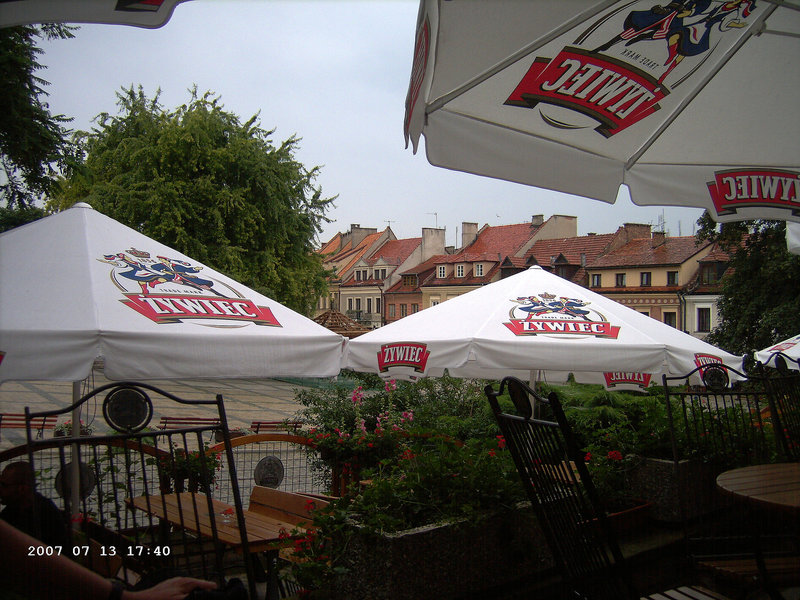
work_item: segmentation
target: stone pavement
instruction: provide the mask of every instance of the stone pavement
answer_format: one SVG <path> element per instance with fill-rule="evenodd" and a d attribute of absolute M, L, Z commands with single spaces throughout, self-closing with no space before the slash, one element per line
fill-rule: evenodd
<path fill-rule="evenodd" d="M 248 427 L 253 420 L 271 420 L 278 421 L 293 417 L 301 407 L 295 400 L 295 391 L 302 388 L 300 384 L 277 379 L 233 380 L 166 380 L 145 382 L 184 399 L 197 400 L 214 399 L 217 394 L 222 394 L 230 428 Z M 0 413 L 22 413 L 26 405 L 36 412 L 68 406 L 72 398 L 72 382 L 35 381 L 31 382 L 6 382 L 0 385 Z M 212 407 L 200 408 L 182 405 L 154 394 L 151 398 L 154 406 L 154 413 L 150 427 L 157 426 L 161 416 L 216 416 L 216 409 Z M 82 408 L 81 421 L 94 424 L 96 434 L 110 431 L 103 418 L 102 403 L 105 396 L 101 394 L 84 404 Z M 0 434 L 0 449 L 5 449 L 25 442 L 25 429 L 1 429 Z M 82 383 L 82 394 L 110 382 L 96 369 L 89 378 Z M 59 418 L 59 423 L 70 419 L 66 415 Z"/>

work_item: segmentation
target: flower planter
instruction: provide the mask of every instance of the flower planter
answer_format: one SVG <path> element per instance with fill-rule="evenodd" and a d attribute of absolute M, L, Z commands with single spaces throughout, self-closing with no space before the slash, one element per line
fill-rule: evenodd
<path fill-rule="evenodd" d="M 553 567 L 552 558 L 532 511 L 527 505 L 524 509 L 473 520 L 426 526 L 406 531 L 378 536 L 356 533 L 349 546 L 343 563 L 350 571 L 340 589 L 331 590 L 328 597 L 354 600 L 417 600 L 421 598 L 453 599 L 476 595 L 482 590 L 532 577 L 534 573 Z"/>
<path fill-rule="evenodd" d="M 54 430 L 53 437 L 67 437 L 68 435 L 66 431 L 60 430 Z M 84 437 L 87 436 L 91 436 L 92 430 L 85 428 L 81 428 L 80 432 L 80 436 Z"/>
<path fill-rule="evenodd" d="M 629 475 L 628 481 L 633 495 L 651 503 L 650 514 L 655 520 L 671 523 L 678 523 L 685 519 L 691 520 L 711 512 L 714 506 L 715 487 L 715 473 L 711 467 L 698 461 L 690 460 L 682 460 L 676 465 L 673 460 L 666 459 L 644 458 L 641 462 Z"/>

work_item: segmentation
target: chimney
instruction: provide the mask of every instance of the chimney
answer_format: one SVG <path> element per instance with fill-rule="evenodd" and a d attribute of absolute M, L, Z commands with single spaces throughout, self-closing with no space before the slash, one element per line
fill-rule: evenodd
<path fill-rule="evenodd" d="M 478 230 L 478 224 L 474 223 L 462 222 L 462 248 L 466 247 L 471 243 L 477 238 Z"/>
<path fill-rule="evenodd" d="M 356 248 L 367 236 L 377 232 L 377 228 L 363 228 L 358 224 L 351 224 L 350 230 L 350 234 L 352 237 L 352 247 Z"/>
<path fill-rule="evenodd" d="M 531 226 L 534 227 L 540 227 L 544 222 L 544 218 L 543 214 L 539 214 L 537 215 L 533 215 L 531 221 Z"/>
<path fill-rule="evenodd" d="M 421 262 L 424 262 L 433 256 L 445 253 L 445 230 L 440 228 L 422 228 L 421 255 Z"/>
<path fill-rule="evenodd" d="M 665 243 L 666 236 L 665 232 L 661 231 L 653 231 L 651 239 L 651 248 L 655 248 Z"/>

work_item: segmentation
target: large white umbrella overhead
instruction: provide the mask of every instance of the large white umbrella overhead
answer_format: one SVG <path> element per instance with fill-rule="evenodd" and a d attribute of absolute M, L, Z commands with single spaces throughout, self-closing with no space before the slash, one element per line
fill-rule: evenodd
<path fill-rule="evenodd" d="M 97 357 L 104 357 L 106 376 L 111 379 L 248 378 L 287 376 L 325 377 L 339 374 L 345 338 L 222 274 L 80 203 L 68 210 L 0 234 L 0 382 L 8 380 L 81 380 L 88 376 Z"/>
<path fill-rule="evenodd" d="M 800 334 L 794 336 L 779 342 L 769 347 L 756 352 L 756 359 L 765 365 L 774 367 L 778 366 L 783 358 L 783 364 L 794 369 L 800 368 Z M 785 362 L 788 357 L 790 363 Z"/>
<path fill-rule="evenodd" d="M 407 379 L 442 375 L 445 370 L 457 377 L 499 378 L 508 375 L 527 378 L 532 374 L 551 381 L 562 380 L 571 372 L 579 382 L 603 383 L 609 388 L 640 388 L 656 382 L 661 374 L 681 375 L 711 363 L 721 363 L 737 369 L 741 369 L 742 359 L 535 266 L 524 271 L 431 307 L 351 340 L 348 344 L 346 366 L 358 371 L 379 373 L 382 377 Z"/>
<path fill-rule="evenodd" d="M 117 24 L 153 28 L 161 27 L 170 19 L 176 5 L 187 0 L 7 0 L 0 3 L 0 27 L 38 23 L 60 22 Z"/>
<path fill-rule="evenodd" d="M 638 205 L 678 205 L 705 208 L 719 221 L 768 218 L 800 222 L 800 126 L 795 97 L 800 87 L 800 4 L 795 0 L 783 2 L 756 0 L 674 2 L 658 4 L 650 0 L 498 0 L 491 2 L 453 2 L 445 0 L 421 0 L 405 121 L 406 140 L 417 150 L 423 135 L 427 157 L 433 165 L 541 187 L 613 203 L 624 184 Z"/>

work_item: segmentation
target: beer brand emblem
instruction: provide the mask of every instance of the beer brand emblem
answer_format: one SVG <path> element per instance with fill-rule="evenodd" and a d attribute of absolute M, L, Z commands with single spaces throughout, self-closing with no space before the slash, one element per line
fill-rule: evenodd
<path fill-rule="evenodd" d="M 535 56 L 531 65 L 505 100 L 506 105 L 535 109 L 545 126 L 564 130 L 593 129 L 607 139 L 656 112 L 669 94 L 695 75 L 702 77 L 705 62 L 710 55 L 721 55 L 733 48 L 745 29 L 757 19 L 752 16 L 756 11 L 755 0 L 736 0 L 729 2 L 672 2 L 661 5 L 642 0 L 616 2 L 599 14 L 593 22 L 567 32 L 541 47 L 542 56 Z"/>
<path fill-rule="evenodd" d="M 716 356 L 708 354 L 696 353 L 694 356 L 695 360 L 694 361 L 697 367 L 701 368 L 701 374 L 703 367 L 713 364 L 718 365 L 723 365 L 722 359 Z"/>
<path fill-rule="evenodd" d="M 121 252 L 104 255 L 99 261 L 111 265 L 111 279 L 123 293 L 122 303 L 156 323 L 175 323 L 191 320 L 211 326 L 224 327 L 251 325 L 281 326 L 269 308 L 256 305 L 254 301 L 246 298 L 229 285 L 200 275 L 203 268 L 183 260 L 162 256 L 153 256 L 148 252 L 133 248 Z"/>
<path fill-rule="evenodd" d="M 620 327 L 612 324 L 600 313 L 590 307 L 591 302 L 576 298 L 558 297 L 546 291 L 537 295 L 517 298 L 511 301 L 513 305 L 509 312 L 510 321 L 503 324 L 516 336 L 537 335 L 552 335 L 572 337 L 577 336 L 583 337 L 588 336 L 616 339 L 619 335 Z"/>
<path fill-rule="evenodd" d="M 387 372 L 390 368 L 407 367 L 411 368 L 418 373 L 424 373 L 430 353 L 427 349 L 427 345 L 423 343 L 407 342 L 399 342 L 382 345 L 377 355 L 378 366 L 380 372 Z"/>
<path fill-rule="evenodd" d="M 650 373 L 632 372 L 605 372 L 604 376 L 606 388 L 613 388 L 621 386 L 631 387 L 630 386 L 646 389 L 650 384 L 652 376 Z"/>
<path fill-rule="evenodd" d="M 796 216 L 800 213 L 800 174 L 793 171 L 773 169 L 745 170 L 736 170 L 715 171 L 713 181 L 706 183 L 716 210 L 719 215 L 735 214 L 738 209 L 756 207 L 770 207 L 788 209 Z"/>

